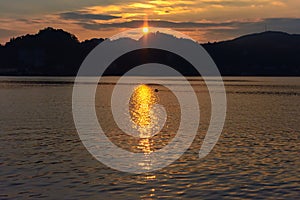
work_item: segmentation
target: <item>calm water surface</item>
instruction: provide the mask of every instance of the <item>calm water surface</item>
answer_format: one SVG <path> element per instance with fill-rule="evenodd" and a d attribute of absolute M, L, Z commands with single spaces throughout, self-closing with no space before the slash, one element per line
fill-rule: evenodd
<path fill-rule="evenodd" d="M 0 199 L 35 199 L 39 198 L 56 199 L 214 199 L 300 199 L 300 78 L 281 78 L 229 77 L 225 78 L 228 102 L 228 109 L 225 127 L 217 144 L 213 150 L 206 158 L 199 160 L 198 153 L 209 123 L 210 111 L 210 102 L 204 82 L 196 78 L 189 78 L 198 96 L 201 112 L 201 121 L 197 137 L 187 152 L 170 166 L 153 173 L 134 175 L 113 170 L 100 163 L 89 154 L 81 142 L 75 128 L 72 116 L 72 78 L 31 78 L 1 77 L 0 85 Z M 172 92 L 162 86 L 150 85 L 150 88 L 159 90 L 156 95 L 160 102 L 167 109 L 168 119 L 162 131 L 151 139 L 136 139 L 123 134 L 116 126 L 111 117 L 109 96 L 116 78 L 108 77 L 99 85 L 96 97 L 96 106 L 98 118 L 111 141 L 123 148 L 133 152 L 151 152 L 164 146 L 175 136 L 180 118 L 180 111 L 178 103 Z M 147 118 L 140 119 L 140 114 L 146 112 L 136 104 L 132 105 L 138 111 L 132 112 L 134 121 L 148 125 Z M 168 83 L 178 85 L 178 90 L 182 90 L 182 80 L 173 77 Z"/>

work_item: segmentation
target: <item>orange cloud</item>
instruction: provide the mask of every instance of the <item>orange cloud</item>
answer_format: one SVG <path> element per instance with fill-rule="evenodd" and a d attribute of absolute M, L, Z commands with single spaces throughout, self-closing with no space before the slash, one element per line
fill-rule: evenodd
<path fill-rule="evenodd" d="M 279 1 L 274 1 L 270 3 L 274 6 L 276 6 L 283 7 L 287 5 L 283 2 Z"/>
<path fill-rule="evenodd" d="M 3 12 L 0 20 L 2 32 L 0 32 L 1 42 L 7 41 L 9 37 L 16 36 L 20 34 L 32 33 L 47 26 L 52 26 L 56 28 L 63 28 L 70 32 L 77 34 L 80 39 L 87 39 L 93 37 L 109 37 L 118 32 L 130 28 L 128 25 L 135 26 L 134 21 L 141 21 L 147 18 L 151 21 L 163 21 L 171 23 L 170 28 L 175 21 L 174 28 L 179 28 L 189 34 L 194 35 L 215 32 L 220 29 L 219 34 L 214 34 L 217 40 L 224 32 L 228 36 L 235 33 L 231 30 L 229 26 L 217 26 L 216 30 L 211 27 L 197 27 L 189 26 L 189 31 L 187 31 L 185 23 L 195 22 L 194 23 L 204 22 L 216 24 L 229 21 L 229 22 L 236 21 L 242 22 L 245 18 L 255 23 L 261 23 L 253 19 L 276 18 L 300 18 L 300 4 L 299 0 L 290 0 L 286 1 L 280 0 L 173 0 L 150 0 L 142 1 L 125 0 L 123 1 L 116 1 L 112 4 L 108 4 L 103 1 L 98 3 L 89 4 L 81 0 L 82 6 L 68 7 L 55 12 L 42 10 L 39 15 L 34 12 L 31 16 L 29 11 L 25 18 L 13 13 L 3 17 Z M 245 31 L 240 33 L 252 32 L 255 30 L 263 30 L 265 25 L 261 25 L 256 29 L 251 26 L 244 26 L 240 29 Z M 282 22 L 279 27 L 285 27 L 285 30 L 295 30 L 293 29 L 288 29 Z M 62 13 L 69 13 L 64 19 L 61 15 Z M 299 27 L 298 24 L 293 23 L 295 28 Z M 210 34 L 205 34 L 208 39 Z M 31 9 L 36 9 L 33 5 Z M 5 9 L 0 6 L 0 10 Z M 70 13 L 74 13 L 70 17 Z"/>

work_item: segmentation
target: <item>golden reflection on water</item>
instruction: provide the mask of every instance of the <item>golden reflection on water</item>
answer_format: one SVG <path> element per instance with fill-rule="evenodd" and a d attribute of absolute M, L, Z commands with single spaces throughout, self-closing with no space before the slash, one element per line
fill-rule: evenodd
<path fill-rule="evenodd" d="M 140 137 L 143 138 L 147 138 L 151 137 L 151 134 L 154 130 L 157 124 L 158 120 L 158 112 L 157 114 L 154 108 L 153 110 L 153 105 L 158 103 L 158 98 L 152 88 L 146 85 L 139 85 L 139 86 L 135 88 L 131 97 L 129 106 L 130 110 L 131 119 L 133 123 L 133 128 L 137 129 L 140 133 Z"/>
<path fill-rule="evenodd" d="M 137 125 L 141 127 L 145 127 L 150 125 L 151 123 L 151 117 L 150 119 L 151 111 L 151 106 L 156 103 L 156 98 L 153 91 L 149 86 L 145 85 L 140 85 L 134 89 L 133 94 L 130 101 L 130 110 L 132 121 Z"/>
<path fill-rule="evenodd" d="M 143 152 L 146 158 L 141 162 L 139 164 L 141 167 L 147 170 L 151 169 L 151 161 L 150 154 L 153 152 L 151 148 L 151 144 L 152 140 L 149 138 L 152 136 L 152 132 L 155 131 L 155 127 L 157 126 L 158 120 L 158 111 L 152 106 L 158 103 L 158 98 L 152 88 L 146 85 L 140 85 L 135 88 L 131 97 L 129 106 L 133 129 L 134 127 L 140 134 L 140 138 L 138 143 L 137 148 Z M 156 177 L 150 177 L 155 178 Z"/>
<path fill-rule="evenodd" d="M 145 154 L 149 154 L 154 151 L 151 150 L 151 146 L 150 139 L 146 138 L 143 138 L 139 140 L 139 142 L 138 149 L 142 150 Z"/>

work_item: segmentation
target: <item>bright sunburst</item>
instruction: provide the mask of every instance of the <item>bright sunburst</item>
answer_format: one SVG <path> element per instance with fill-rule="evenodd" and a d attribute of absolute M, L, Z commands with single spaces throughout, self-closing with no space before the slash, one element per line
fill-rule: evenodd
<path fill-rule="evenodd" d="M 147 27 L 143 27 L 143 33 L 145 33 L 145 34 L 149 32 L 149 28 Z"/>

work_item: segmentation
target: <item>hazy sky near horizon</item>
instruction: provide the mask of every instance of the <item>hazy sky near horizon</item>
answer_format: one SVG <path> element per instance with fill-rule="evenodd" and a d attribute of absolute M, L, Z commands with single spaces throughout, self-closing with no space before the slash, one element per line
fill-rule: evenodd
<path fill-rule="evenodd" d="M 267 30 L 272 30 L 283 31 L 291 33 L 300 33 L 300 0 L 193 0 L 175 0 L 171 1 L 157 0 L 148 0 L 144 1 L 130 0 L 122 0 L 118 1 L 110 0 L 105 0 L 101 1 L 97 0 L 0 0 L 0 43 L 6 43 L 10 38 L 29 33 L 36 33 L 40 29 L 50 26 L 56 28 L 61 28 L 76 35 L 81 40 L 103 37 L 110 37 L 119 32 L 131 28 L 137 28 L 143 26 L 145 19 L 148 19 L 150 26 L 155 26 L 174 29 L 184 33 L 201 42 L 230 39 L 245 34 Z"/>

